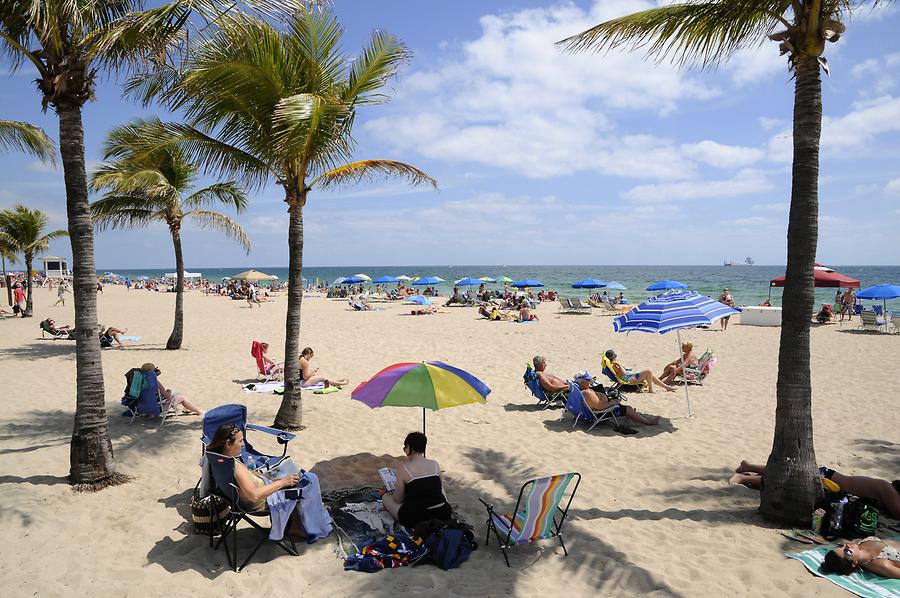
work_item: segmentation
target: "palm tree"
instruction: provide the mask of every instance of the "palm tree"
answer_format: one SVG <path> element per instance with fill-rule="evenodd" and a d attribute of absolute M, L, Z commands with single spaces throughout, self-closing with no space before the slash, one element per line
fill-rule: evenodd
<path fill-rule="evenodd" d="M 110 190 L 105 196 L 91 205 L 95 226 L 101 230 L 108 228 L 141 228 L 155 221 L 162 221 L 168 226 L 174 246 L 177 278 L 174 327 L 165 347 L 170 350 L 181 349 L 183 334 L 183 299 L 184 267 L 181 238 L 182 224 L 186 219 L 206 228 L 220 231 L 240 244 L 250 254 L 250 241 L 241 226 L 228 216 L 203 208 L 217 204 L 232 206 L 238 214 L 244 211 L 247 200 L 241 187 L 234 181 L 215 183 L 186 195 L 198 178 L 198 166 L 189 160 L 183 148 L 169 144 L 148 152 L 138 140 L 145 138 L 147 130 L 161 126 L 160 121 L 139 121 L 115 128 L 108 136 L 105 147 L 105 159 L 113 161 L 101 164 L 92 176 L 90 183 L 93 191 Z"/>
<path fill-rule="evenodd" d="M 0 151 L 14 150 L 31 153 L 47 163 L 55 164 L 55 145 L 42 129 L 30 124 L 16 121 L 0 120 Z"/>
<path fill-rule="evenodd" d="M 225 0 L 176 0 L 148 10 L 141 10 L 143 0 L 70 0 L 63 2 L 44 0 L 0 0 L 0 50 L 8 56 L 15 69 L 27 62 L 36 69 L 38 77 L 36 81 L 43 108 L 53 107 L 59 118 L 59 140 L 65 180 L 68 224 L 73 256 L 76 348 L 76 413 L 70 452 L 70 482 L 78 489 L 98 489 L 127 481 L 128 477 L 115 471 L 106 412 L 99 340 L 97 336 L 96 289 L 93 235 L 85 169 L 82 111 L 84 105 L 95 98 L 96 78 L 100 70 L 115 73 L 122 69 L 163 68 L 174 58 L 177 42 L 182 40 L 192 11 L 199 13 L 204 21 L 211 22 L 240 4 L 257 5 L 270 16 L 294 10 L 297 0 L 248 0 L 245 4 Z"/>
<path fill-rule="evenodd" d="M 12 150 L 30 153 L 51 164 L 55 164 L 55 145 L 42 129 L 30 124 L 16 121 L 0 120 L 0 152 Z M 6 262 L 15 263 L 15 253 L 12 248 L 0 242 L 0 260 L 2 264 L 3 276 L 6 282 L 8 301 L 11 306 L 12 298 L 9 276 L 6 271 Z"/>
<path fill-rule="evenodd" d="M 682 66 L 712 67 L 725 61 L 739 49 L 760 45 L 766 37 L 780 43 L 781 54 L 788 54 L 788 65 L 795 77 L 792 186 L 787 239 L 787 263 L 776 392 L 777 401 L 773 447 L 766 466 L 766 483 L 761 494 L 760 513 L 769 518 L 791 522 L 806 521 L 822 491 L 816 467 L 812 429 L 809 330 L 814 301 L 814 268 L 818 231 L 818 181 L 822 112 L 820 68 L 828 72 L 827 62 L 823 55 L 826 42 L 836 42 L 846 29 L 840 20 L 865 3 L 861 0 L 702 0 L 690 3 L 669 4 L 607 21 L 558 43 L 568 51 L 595 51 L 623 47 L 642 48 L 659 59 L 671 56 Z M 878 5 L 880 0 L 868 0 L 870 6 Z"/>
<path fill-rule="evenodd" d="M 7 209 L 0 211 L 0 244 L 13 254 L 22 253 L 26 268 L 27 294 L 25 316 L 31 317 L 33 309 L 33 283 L 31 274 L 34 256 L 36 252 L 43 252 L 48 249 L 50 241 L 67 236 L 67 230 L 58 230 L 44 234 L 48 221 L 47 215 L 38 209 L 31 210 L 22 205 L 17 205 L 11 210 Z"/>
<path fill-rule="evenodd" d="M 130 91 L 142 93 L 146 102 L 156 95 L 174 109 L 182 109 L 190 125 L 170 125 L 166 131 L 177 136 L 191 154 L 201 159 L 209 170 L 225 172 L 258 187 L 273 179 L 282 187 L 289 217 L 288 233 L 289 269 L 285 348 L 285 392 L 274 425 L 282 429 L 301 429 L 302 419 L 298 357 L 302 295 L 303 211 L 311 190 L 354 183 L 377 176 L 399 176 L 413 185 L 428 184 L 436 187 L 436 181 L 414 166 L 391 160 L 350 161 L 354 144 L 351 131 L 358 106 L 387 101 L 380 90 L 408 57 L 407 49 L 392 35 L 377 31 L 359 56 L 348 61 L 339 46 L 342 28 L 328 11 L 300 9 L 288 20 L 283 33 L 265 22 L 240 15 L 220 19 L 218 34 L 198 45 L 181 71 L 169 80 L 148 78 L 131 83 Z"/>
<path fill-rule="evenodd" d="M 16 263 L 16 255 L 12 248 L 11 244 L 7 242 L 5 235 L 0 235 L 0 262 L 2 262 L 2 266 L 3 278 L 6 284 L 8 304 L 11 306 L 13 303 L 11 284 L 11 278 L 6 269 L 7 261 L 11 264 Z"/>

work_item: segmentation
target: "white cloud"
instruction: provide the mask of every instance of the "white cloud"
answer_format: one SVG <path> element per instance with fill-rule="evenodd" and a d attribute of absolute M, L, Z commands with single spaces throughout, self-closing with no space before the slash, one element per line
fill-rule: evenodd
<path fill-rule="evenodd" d="M 763 39 L 761 45 L 740 50 L 733 55 L 726 64 L 725 70 L 731 74 L 732 81 L 739 86 L 744 86 L 769 77 L 778 73 L 787 73 L 788 65 L 786 57 L 779 56 L 778 44 L 767 40 Z"/>
<path fill-rule="evenodd" d="M 758 119 L 760 124 L 764 130 L 770 130 L 777 127 L 783 127 L 785 121 L 782 119 L 765 117 L 761 117 Z"/>
<path fill-rule="evenodd" d="M 774 224 L 774 221 L 768 218 L 762 217 L 747 217 L 743 218 L 740 218 L 724 221 L 737 226 L 768 226 Z"/>
<path fill-rule="evenodd" d="M 887 95 L 872 99 L 855 102 L 852 106 L 853 110 L 842 116 L 836 117 L 823 117 L 822 128 L 821 153 L 834 155 L 846 150 L 864 148 L 878 135 L 900 131 L 900 98 Z M 778 162 L 789 162 L 792 157 L 792 131 L 788 129 L 780 132 L 771 138 L 768 144 L 768 159 Z"/>
<path fill-rule="evenodd" d="M 624 200 L 642 203 L 662 203 L 680 200 L 691 200 L 721 198 L 729 198 L 766 192 L 772 189 L 773 185 L 762 171 L 746 169 L 737 174 L 733 179 L 708 181 L 702 180 L 657 184 L 639 185 L 621 194 Z"/>
<path fill-rule="evenodd" d="M 706 140 L 698 143 L 682 145 L 682 148 L 686 155 L 694 159 L 715 167 L 732 169 L 748 166 L 756 162 L 764 157 L 764 152 L 757 148 L 724 145 L 710 140 Z"/>
<path fill-rule="evenodd" d="M 900 195 L 900 178 L 897 178 L 890 181 L 886 184 L 884 189 L 885 193 L 893 195 Z"/>
<path fill-rule="evenodd" d="M 557 176 L 582 171 L 598 171 L 604 174 L 678 180 L 690 175 L 694 167 L 671 141 L 646 134 L 632 135 L 616 131 L 611 122 L 613 112 L 640 111 L 664 115 L 674 110 L 679 102 L 713 97 L 720 92 L 669 65 L 658 65 L 644 59 L 640 52 L 611 52 L 604 55 L 563 53 L 554 43 L 611 17 L 646 8 L 653 4 L 632 0 L 613 2 L 596 1 L 589 13 L 569 4 L 480 17 L 481 35 L 448 50 L 449 59 L 436 69 L 415 72 L 405 79 L 395 104 L 401 113 L 368 121 L 363 127 L 398 150 L 414 150 L 427 157 L 455 162 L 474 162 L 509 169 L 532 178 Z"/>

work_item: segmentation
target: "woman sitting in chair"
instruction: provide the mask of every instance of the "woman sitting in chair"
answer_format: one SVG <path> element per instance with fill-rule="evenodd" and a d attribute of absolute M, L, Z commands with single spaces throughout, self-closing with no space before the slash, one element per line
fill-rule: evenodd
<path fill-rule="evenodd" d="M 663 382 L 667 384 L 674 382 L 677 377 L 683 375 L 682 363 L 687 368 L 698 366 L 699 361 L 693 351 L 693 344 L 689 342 L 684 342 L 681 347 L 682 351 L 682 356 L 666 365 L 662 374 L 659 378 Z"/>
<path fill-rule="evenodd" d="M 261 342 L 260 345 L 262 359 L 264 367 L 264 371 L 266 375 L 274 375 L 283 373 L 283 362 L 279 363 L 268 356 L 267 352 L 269 347 L 269 343 Z"/>
<path fill-rule="evenodd" d="M 405 438 L 403 450 L 407 460 L 397 472 L 396 488 L 392 491 L 384 494 L 382 499 L 384 508 L 403 526 L 411 530 L 421 521 L 436 519 L 446 522 L 452 517 L 452 510 L 443 492 L 439 463 L 425 457 L 427 438 L 422 432 L 412 432 Z"/>
<path fill-rule="evenodd" d="M 248 469 L 239 459 L 235 459 L 235 479 L 238 489 L 238 495 L 244 508 L 253 511 L 262 511 L 267 510 L 266 498 L 280 490 L 293 487 L 298 485 L 300 478 L 299 474 L 291 474 L 274 481 L 270 481 L 259 474 Z M 231 457 L 237 457 L 241 455 L 244 439 L 243 434 L 239 426 L 235 424 L 226 424 L 218 428 L 207 447 L 207 451 Z"/>
<path fill-rule="evenodd" d="M 672 392 L 676 390 L 658 378 L 648 369 L 643 370 L 639 372 L 634 372 L 625 368 L 616 361 L 617 355 L 614 350 L 611 349 L 606 351 L 605 356 L 609 360 L 613 373 L 618 380 L 625 384 L 641 384 L 646 383 L 649 392 L 654 394 L 654 384 L 664 389 L 668 392 Z"/>

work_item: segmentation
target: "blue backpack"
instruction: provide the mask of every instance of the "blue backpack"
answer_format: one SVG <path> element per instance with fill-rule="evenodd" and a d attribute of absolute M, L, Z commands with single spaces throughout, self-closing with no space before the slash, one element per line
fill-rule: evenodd
<path fill-rule="evenodd" d="M 472 551 L 476 549 L 477 545 L 474 541 L 472 532 L 468 530 L 449 528 L 445 527 L 431 534 L 425 542 L 429 549 L 433 563 L 442 569 L 447 570 L 458 567 L 469 558 Z"/>

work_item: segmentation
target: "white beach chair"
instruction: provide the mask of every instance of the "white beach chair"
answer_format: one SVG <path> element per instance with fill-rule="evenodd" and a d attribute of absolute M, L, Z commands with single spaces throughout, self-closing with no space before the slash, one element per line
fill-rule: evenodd
<path fill-rule="evenodd" d="M 860 323 L 859 328 L 864 331 L 872 331 L 881 332 L 883 328 L 886 324 L 885 320 L 878 318 L 874 311 L 863 310 L 860 314 Z"/>

